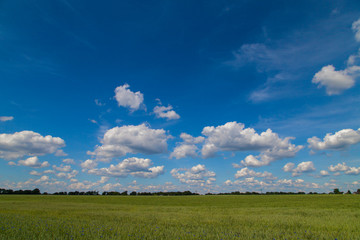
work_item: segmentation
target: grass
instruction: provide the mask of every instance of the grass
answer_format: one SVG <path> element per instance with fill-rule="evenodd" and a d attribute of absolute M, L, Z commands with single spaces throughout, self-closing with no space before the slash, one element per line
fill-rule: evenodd
<path fill-rule="evenodd" d="M 39 196 L 6 195 L 0 195 L 0 239 L 128 239 L 264 239 L 360 239 L 360 195 L 297 195 L 265 196 L 180 196 L 176 197 L 146 196 Z"/>

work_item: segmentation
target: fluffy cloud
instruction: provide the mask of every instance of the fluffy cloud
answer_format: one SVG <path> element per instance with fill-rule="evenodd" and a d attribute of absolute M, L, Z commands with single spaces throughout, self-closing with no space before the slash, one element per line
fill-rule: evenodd
<path fill-rule="evenodd" d="M 126 177 L 129 175 L 145 178 L 154 178 L 164 173 L 164 166 L 158 166 L 152 167 L 153 163 L 150 159 L 146 159 L 133 157 L 124 160 L 116 165 L 111 164 L 109 168 L 91 169 L 88 172 L 89 174 L 93 174 L 101 176 L 122 177 Z"/>
<path fill-rule="evenodd" d="M 0 158 L 9 159 L 14 159 L 28 155 L 33 156 L 37 156 L 54 153 L 60 148 L 65 146 L 64 140 L 58 137 L 53 137 L 49 135 L 44 137 L 38 133 L 31 131 L 23 131 L 19 132 L 16 132 L 12 134 L 0 134 Z"/>
<path fill-rule="evenodd" d="M 196 185 L 203 186 L 212 184 L 216 180 L 216 176 L 215 172 L 210 171 L 206 169 L 205 165 L 204 165 L 199 164 L 189 169 L 184 168 L 172 169 L 170 173 L 174 178 L 178 179 L 181 183 L 185 183 L 191 185 Z"/>
<path fill-rule="evenodd" d="M 321 170 L 320 173 L 321 176 L 328 176 L 329 174 L 329 172 L 325 170 Z"/>
<path fill-rule="evenodd" d="M 358 21 L 353 22 L 352 27 L 352 29 L 355 33 L 355 38 L 359 43 L 360 41 L 360 19 L 356 20 Z"/>
<path fill-rule="evenodd" d="M 28 158 L 25 160 L 19 160 L 18 163 L 19 166 L 26 166 L 34 168 L 37 168 L 48 167 L 49 165 L 50 164 L 46 161 L 41 163 L 38 159 L 39 158 L 35 156 L 33 157 Z"/>
<path fill-rule="evenodd" d="M 76 177 L 79 172 L 76 170 L 74 170 L 70 172 L 63 172 L 55 173 L 56 176 L 60 178 L 72 179 L 72 178 Z"/>
<path fill-rule="evenodd" d="M 348 66 L 345 70 L 336 71 L 333 65 L 324 66 L 320 71 L 315 74 L 311 82 L 318 85 L 319 89 L 321 87 L 325 87 L 327 95 L 339 95 L 344 91 L 354 86 L 355 82 L 355 78 L 359 76 L 360 70 L 360 66 L 353 65 L 358 57 L 360 55 L 351 55 L 348 59 Z M 352 29 L 355 34 L 355 39 L 360 43 L 360 19 L 352 23 Z"/>
<path fill-rule="evenodd" d="M 14 119 L 14 117 L 12 116 L 0 116 L 0 122 L 10 121 Z"/>
<path fill-rule="evenodd" d="M 153 111 L 155 114 L 157 118 L 166 118 L 168 120 L 175 120 L 180 118 L 180 117 L 173 109 L 172 111 L 173 107 L 170 105 L 167 106 L 169 107 L 162 106 L 158 106 L 154 107 Z"/>
<path fill-rule="evenodd" d="M 329 171 L 333 172 L 337 172 L 333 175 L 340 175 L 340 172 L 345 172 L 345 174 L 350 175 L 356 175 L 360 174 L 360 167 L 351 167 L 347 166 L 345 162 L 342 163 L 338 163 L 338 164 L 334 166 L 332 165 L 331 164 L 329 168 L 328 166 Z"/>
<path fill-rule="evenodd" d="M 183 142 L 176 146 L 170 156 L 170 158 L 174 158 L 178 159 L 188 157 L 192 157 L 194 158 L 198 156 L 198 147 L 195 145 L 203 142 L 205 138 L 200 136 L 198 137 L 192 137 L 191 135 L 184 133 L 183 133 L 179 136 L 182 138 Z"/>
<path fill-rule="evenodd" d="M 110 158 L 123 156 L 129 153 L 155 154 L 162 153 L 167 151 L 167 140 L 169 137 L 163 129 L 152 129 L 144 124 L 135 126 L 131 125 L 119 127 L 115 127 L 107 131 L 104 136 L 102 140 L 102 146 L 97 146 L 94 152 L 87 152 L 91 155 L 96 155 L 98 159 L 108 160 Z"/>
<path fill-rule="evenodd" d="M 52 166 L 54 170 L 62 172 L 70 172 L 72 170 L 70 165 L 66 165 L 60 164 L 62 165 L 58 167 L 55 165 Z"/>
<path fill-rule="evenodd" d="M 332 172 L 343 171 L 347 171 L 349 168 L 346 164 L 345 162 L 341 163 L 343 164 L 339 163 L 336 165 L 335 166 L 331 165 L 330 166 L 328 169 L 330 169 L 328 170 Z"/>
<path fill-rule="evenodd" d="M 253 170 L 249 169 L 246 167 L 236 172 L 235 177 L 235 178 L 252 177 L 259 177 L 269 179 L 276 179 L 276 177 L 274 177 L 272 173 L 266 171 L 262 173 L 263 172 L 256 172 Z"/>
<path fill-rule="evenodd" d="M 287 157 L 292 157 L 303 147 L 290 144 L 289 141 L 293 138 L 289 137 L 282 139 L 275 133 L 274 133 L 269 129 L 259 134 L 252 128 L 244 128 L 244 124 L 235 122 L 229 122 L 224 125 L 216 127 L 205 127 L 202 132 L 203 135 L 208 136 L 202 149 L 202 154 L 205 158 L 213 156 L 219 151 L 247 151 L 252 150 L 261 151 L 262 153 L 258 158 L 251 155 L 247 157 L 243 163 L 247 166 L 261 166 L 269 164 L 272 161 Z"/>
<path fill-rule="evenodd" d="M 309 143 L 309 147 L 313 149 L 314 150 L 341 150 L 347 148 L 348 146 L 356 144 L 360 142 L 360 127 L 358 130 L 348 129 L 344 129 L 339 131 L 332 135 L 333 134 L 327 133 L 326 135 L 323 139 L 323 141 L 316 137 L 309 138 L 307 141 Z"/>
<path fill-rule="evenodd" d="M 283 168 L 284 171 L 287 172 L 292 172 L 292 176 L 297 176 L 305 172 L 309 172 L 314 171 L 316 170 L 314 166 L 313 162 L 309 161 L 305 162 L 302 162 L 298 164 L 296 168 L 294 168 L 295 166 L 295 164 L 291 163 L 286 164 Z"/>
<path fill-rule="evenodd" d="M 325 87 L 326 89 L 326 93 L 329 95 L 336 95 L 340 94 L 345 90 L 350 88 L 354 86 L 355 82 L 354 77 L 354 73 L 358 72 L 359 70 L 356 66 L 340 71 L 336 71 L 334 67 L 335 66 L 329 65 L 328 66 L 324 66 L 320 71 L 316 73 L 312 80 L 312 83 L 317 84 L 318 84 L 319 89 L 321 87 Z"/>
<path fill-rule="evenodd" d="M 248 177 L 242 180 L 238 180 L 231 182 L 233 181 L 229 180 L 225 181 L 225 185 L 230 186 L 234 185 L 238 186 L 251 187 L 263 187 L 268 186 L 272 183 L 270 183 L 263 181 L 258 180 L 253 177 Z"/>
<path fill-rule="evenodd" d="M 94 160 L 89 159 L 81 163 L 81 167 L 84 169 L 92 169 L 96 167 L 98 163 Z"/>
<path fill-rule="evenodd" d="M 115 98 L 117 101 L 119 106 L 125 107 L 130 109 L 131 111 L 135 111 L 139 109 L 143 103 L 144 98 L 142 93 L 139 91 L 134 93 L 129 89 L 127 88 L 131 87 L 127 84 L 122 85 L 124 86 L 120 86 L 115 89 Z"/>
<path fill-rule="evenodd" d="M 63 159 L 63 161 L 61 162 L 68 164 L 73 164 L 74 166 L 75 162 L 73 159 L 67 158 L 68 159 Z"/>

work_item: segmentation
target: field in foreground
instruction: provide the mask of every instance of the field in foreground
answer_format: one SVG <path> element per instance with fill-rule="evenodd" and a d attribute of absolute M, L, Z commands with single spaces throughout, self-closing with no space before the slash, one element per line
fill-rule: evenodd
<path fill-rule="evenodd" d="M 162 196 L 38 196 L 0 195 L 0 239 L 171 239 L 274 239 L 360 239 L 360 195 L 325 195 L 237 196 L 180 196 L 176 197 Z"/>

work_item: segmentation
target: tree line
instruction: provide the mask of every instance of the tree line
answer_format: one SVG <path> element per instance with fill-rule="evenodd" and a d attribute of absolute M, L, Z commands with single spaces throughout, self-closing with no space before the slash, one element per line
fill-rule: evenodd
<path fill-rule="evenodd" d="M 163 191 L 157 192 L 139 192 L 133 191 L 129 193 L 128 191 L 119 192 L 115 191 L 105 191 L 101 194 L 97 191 L 86 191 L 88 192 L 80 191 L 71 191 L 69 192 L 64 191 L 60 192 L 55 192 L 50 195 L 103 195 L 134 196 L 178 196 L 201 195 L 198 193 L 194 193 L 190 191 L 183 191 L 161 192 Z M 295 195 L 299 195 L 306 194 L 305 192 L 268 192 L 264 193 L 254 192 L 247 192 L 233 191 L 235 192 L 223 193 L 207 193 L 204 195 Z M 0 188 L 0 194 L 16 194 L 39 195 L 41 194 L 45 195 L 49 195 L 51 194 L 46 192 L 42 193 L 38 188 L 31 190 L 18 190 L 6 189 Z M 336 188 L 332 191 L 327 194 L 343 194 L 345 193 Z M 309 192 L 308 194 L 326 194 L 326 193 Z M 353 193 L 355 194 L 360 194 L 360 189 Z M 346 194 L 352 194 L 352 193 L 349 189 Z"/>

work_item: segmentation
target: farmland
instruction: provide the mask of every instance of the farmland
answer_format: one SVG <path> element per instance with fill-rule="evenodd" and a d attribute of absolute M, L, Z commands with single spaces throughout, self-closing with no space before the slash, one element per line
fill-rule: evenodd
<path fill-rule="evenodd" d="M 68 196 L 40 195 L 36 196 L 2 195 L 0 199 L 0 239 L 225 239 L 360 239 L 360 195 L 291 195 L 211 196 Z"/>

